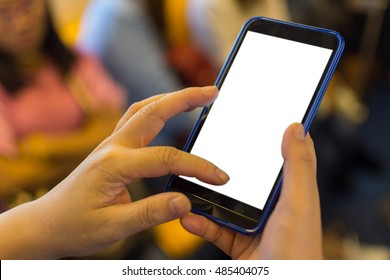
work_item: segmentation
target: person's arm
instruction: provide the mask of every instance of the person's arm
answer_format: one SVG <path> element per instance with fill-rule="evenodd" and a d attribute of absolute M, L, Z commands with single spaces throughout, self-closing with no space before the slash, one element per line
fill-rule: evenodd
<path fill-rule="evenodd" d="M 215 86 L 205 88 L 192 88 L 169 94 L 156 96 L 132 105 L 119 122 L 113 134 L 105 140 L 65 179 L 47 194 L 35 201 L 22 205 L 0 215 L 0 259 L 45 259 L 87 255 L 97 252 L 130 235 L 153 226 L 186 215 L 190 210 L 190 202 L 183 194 L 171 192 L 163 193 L 133 202 L 126 186 L 140 178 L 162 176 L 168 174 L 179 174 L 196 177 L 211 184 L 223 184 L 228 180 L 228 176 L 214 165 L 206 160 L 171 147 L 146 147 L 160 131 L 168 119 L 184 111 L 209 104 L 218 96 Z"/>
<path fill-rule="evenodd" d="M 234 259 L 323 259 L 322 246 L 322 236 L 319 198 L 316 179 L 316 160 L 313 142 L 309 135 L 305 137 L 302 125 L 294 124 L 285 131 L 282 147 L 282 153 L 285 161 L 284 166 L 284 178 L 280 197 L 262 233 L 254 236 L 246 236 L 215 224 L 203 217 L 190 214 L 181 219 L 182 226 L 193 234 L 200 236 L 213 243 Z"/>

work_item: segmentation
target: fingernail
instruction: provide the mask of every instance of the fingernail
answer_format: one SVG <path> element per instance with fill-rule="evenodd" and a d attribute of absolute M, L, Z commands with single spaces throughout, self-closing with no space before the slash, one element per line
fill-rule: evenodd
<path fill-rule="evenodd" d="M 229 181 L 230 179 L 229 175 L 225 172 L 219 169 L 217 169 L 216 174 L 218 178 L 219 178 L 221 182 L 225 183 Z"/>
<path fill-rule="evenodd" d="M 293 126 L 293 133 L 296 139 L 300 140 L 304 140 L 305 139 L 305 135 L 303 125 L 298 123 Z"/>
<path fill-rule="evenodd" d="M 218 90 L 219 89 L 215 86 L 204 86 L 206 87 L 202 87 L 203 92 L 204 91 L 211 92 L 217 92 Z"/>
<path fill-rule="evenodd" d="M 169 200 L 169 206 L 171 214 L 174 217 L 180 217 L 186 214 L 190 211 L 190 208 L 188 204 L 188 200 L 181 196 L 177 196 L 172 198 Z"/>

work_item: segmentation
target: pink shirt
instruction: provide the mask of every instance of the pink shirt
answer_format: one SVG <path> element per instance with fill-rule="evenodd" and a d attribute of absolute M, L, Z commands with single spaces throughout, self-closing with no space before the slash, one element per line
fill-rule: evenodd
<path fill-rule="evenodd" d="M 84 117 L 84 113 L 74 97 L 63 81 L 62 77 L 54 65 L 48 63 L 37 75 L 29 85 L 23 88 L 17 93 L 16 97 L 10 97 L 0 83 L 0 155 L 14 155 L 17 151 L 17 143 L 18 139 L 26 135 L 39 132 L 47 135 L 68 132 L 77 129 L 83 121 Z M 117 85 L 114 82 L 105 71 L 96 58 L 84 55 L 80 55 L 73 71 L 83 83 L 86 87 L 91 100 L 95 103 L 94 107 L 103 108 L 106 106 L 121 108 L 125 102 L 125 95 L 123 90 Z"/>

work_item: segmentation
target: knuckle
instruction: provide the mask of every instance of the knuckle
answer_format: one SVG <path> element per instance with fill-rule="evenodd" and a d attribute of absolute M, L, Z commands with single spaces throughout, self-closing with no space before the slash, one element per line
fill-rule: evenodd
<path fill-rule="evenodd" d="M 316 166 L 316 157 L 314 149 L 314 145 L 313 144 L 309 144 L 311 145 L 305 151 L 302 155 L 301 160 L 309 166 Z"/>
<path fill-rule="evenodd" d="M 299 163 L 303 164 L 308 167 L 317 165 L 316 164 L 316 157 L 314 147 L 314 145 L 312 141 L 308 141 L 304 143 L 300 143 L 293 149 L 291 149 L 291 161 L 296 162 L 294 163 Z"/>
<path fill-rule="evenodd" d="M 309 141 L 309 146 L 310 152 L 309 152 L 311 156 L 312 160 L 314 160 L 315 163 L 317 159 L 316 156 L 316 154 L 314 141 L 310 138 Z"/>
<path fill-rule="evenodd" d="M 141 113 L 150 118 L 154 118 L 163 122 L 164 123 L 168 120 L 164 118 L 162 112 L 161 113 L 159 109 L 161 101 L 160 100 L 156 100 L 148 104 L 142 108 L 140 110 Z"/>
<path fill-rule="evenodd" d="M 169 147 L 162 147 L 159 151 L 158 155 L 163 165 L 169 168 L 175 163 L 177 162 L 180 156 L 179 150 L 175 149 L 177 148 Z"/>
<path fill-rule="evenodd" d="M 300 158 L 301 158 L 302 161 L 308 164 L 313 164 L 314 161 L 313 154 L 310 150 L 304 150 L 301 154 Z"/>
<path fill-rule="evenodd" d="M 109 145 L 108 147 L 107 145 L 103 147 L 98 147 L 95 151 L 95 153 L 91 156 L 94 156 L 94 159 L 92 161 L 93 164 L 97 166 L 104 166 L 109 165 L 113 157 L 113 150 L 111 146 Z"/>
<path fill-rule="evenodd" d="M 111 173 L 114 173 L 113 168 L 114 167 L 118 157 L 118 149 L 117 145 L 111 144 L 110 145 L 106 145 L 95 150 L 96 151 L 89 156 L 93 157 L 91 161 L 89 161 L 93 170 L 95 170 L 107 175 Z"/>
<path fill-rule="evenodd" d="M 155 225 L 159 223 L 159 212 L 154 205 L 154 204 L 147 200 L 145 200 L 145 202 L 144 211 L 139 211 L 139 220 L 142 226 L 143 225 L 144 227 L 148 227 L 151 225 Z"/>
<path fill-rule="evenodd" d="M 222 240 L 223 236 L 224 228 L 220 227 L 219 226 L 216 230 L 215 234 L 214 234 L 212 239 L 210 240 L 212 243 L 216 243 L 220 240 Z M 208 223 L 208 228 L 210 224 L 211 223 Z M 207 232 L 207 228 L 206 231 L 204 232 Z"/>
<path fill-rule="evenodd" d="M 156 113 L 158 106 L 158 100 L 156 100 L 152 102 L 143 107 L 142 106 L 141 112 L 146 115 L 151 116 L 157 115 L 156 114 Z"/>
<path fill-rule="evenodd" d="M 142 102 L 140 101 L 134 103 L 129 107 L 128 111 L 134 113 L 138 112 L 140 109 L 144 107 Z"/>

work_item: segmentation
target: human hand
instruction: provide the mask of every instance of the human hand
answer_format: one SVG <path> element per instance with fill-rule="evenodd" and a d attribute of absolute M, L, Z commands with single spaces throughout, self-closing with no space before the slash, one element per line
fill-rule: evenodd
<path fill-rule="evenodd" d="M 293 124 L 286 131 L 283 138 L 282 149 L 284 160 L 284 178 L 280 197 L 264 228 L 263 232 L 254 236 L 247 236 L 218 225 L 201 216 L 189 214 L 181 219 L 182 226 L 188 231 L 213 243 L 234 259 L 322 259 L 322 236 L 319 199 L 316 178 L 316 160 L 313 142 L 308 134 L 305 138 L 302 124 Z"/>
<path fill-rule="evenodd" d="M 146 147 L 160 131 L 168 119 L 184 111 L 190 110 L 196 107 L 209 105 L 217 96 L 217 90 L 214 86 L 204 88 L 192 88 L 173 93 L 156 96 L 132 105 L 120 121 L 112 135 L 104 141 L 65 179 L 45 196 L 35 201 L 18 208 L 8 214 L 9 220 L 14 223 L 23 237 L 22 242 L 7 242 L 14 244 L 11 250 L 13 254 L 8 257 L 27 258 L 59 258 L 67 256 L 80 256 L 95 253 L 130 235 L 158 224 L 184 216 L 190 211 L 190 202 L 183 194 L 171 192 L 158 194 L 132 203 L 126 186 L 140 178 L 162 176 L 168 174 L 179 174 L 196 177 L 203 181 L 214 184 L 225 184 L 229 177 L 211 163 L 194 155 L 189 154 L 170 147 Z M 0 234 L 3 240 L 8 239 L 3 230 Z M 15 243 L 24 245 L 22 249 L 18 247 Z M 9 240 L 16 239 L 11 234 Z"/>

